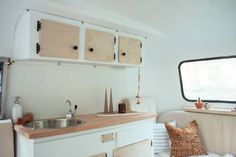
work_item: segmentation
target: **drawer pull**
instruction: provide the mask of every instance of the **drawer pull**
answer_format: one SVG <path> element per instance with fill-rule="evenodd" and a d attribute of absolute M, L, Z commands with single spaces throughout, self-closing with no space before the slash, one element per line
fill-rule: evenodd
<path fill-rule="evenodd" d="M 74 46 L 73 47 L 74 50 L 78 50 L 78 46 L 76 45 Z"/>
<path fill-rule="evenodd" d="M 95 50 L 93 48 L 89 48 L 89 51 L 92 52 Z"/>
<path fill-rule="evenodd" d="M 113 135 L 113 133 L 107 133 L 109 134 L 105 134 L 101 136 L 101 139 L 102 143 L 109 142 L 109 141 L 113 141 L 114 140 Z"/>

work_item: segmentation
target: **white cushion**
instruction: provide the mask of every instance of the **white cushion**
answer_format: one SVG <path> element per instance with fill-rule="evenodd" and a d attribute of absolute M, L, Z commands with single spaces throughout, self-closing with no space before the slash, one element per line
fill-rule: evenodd
<path fill-rule="evenodd" d="M 154 148 L 154 153 L 167 152 L 170 150 L 169 139 L 165 126 L 165 124 L 163 123 L 154 123 L 153 130 L 154 128 L 154 140 L 153 144 Z M 176 121 L 171 121 L 173 122 L 168 122 L 170 125 L 175 126 L 176 126 Z"/>
<path fill-rule="evenodd" d="M 177 127 L 186 127 L 191 121 L 196 120 L 198 124 L 200 135 L 201 133 L 201 138 L 204 144 L 204 145 L 208 152 L 213 152 L 219 154 L 232 154 L 236 155 L 236 132 L 235 134 L 236 126 L 236 116 L 220 115 L 214 114 L 196 113 L 180 111 L 170 111 L 172 112 L 167 112 L 162 114 L 157 118 L 158 122 L 168 122 L 174 120 L 177 122 Z"/>

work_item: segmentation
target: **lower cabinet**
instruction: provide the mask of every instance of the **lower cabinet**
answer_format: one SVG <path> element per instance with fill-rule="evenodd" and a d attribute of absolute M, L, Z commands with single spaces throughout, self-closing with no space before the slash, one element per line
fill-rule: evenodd
<path fill-rule="evenodd" d="M 153 153 L 152 148 L 152 141 L 150 140 L 145 140 L 137 143 L 122 147 L 115 149 L 113 153 L 113 157 L 151 157 Z"/>
<path fill-rule="evenodd" d="M 153 136 L 152 121 L 144 121 L 141 123 L 129 123 L 111 127 L 107 127 L 98 129 L 91 130 L 65 134 L 61 135 L 42 138 L 33 139 L 29 139 L 25 137 L 20 134 L 17 134 L 17 157 L 140 157 L 153 157 L 153 153 L 152 142 Z"/>

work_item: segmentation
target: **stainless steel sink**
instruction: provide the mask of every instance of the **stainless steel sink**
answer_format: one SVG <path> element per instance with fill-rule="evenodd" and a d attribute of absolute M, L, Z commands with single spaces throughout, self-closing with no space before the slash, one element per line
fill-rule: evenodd
<path fill-rule="evenodd" d="M 59 118 L 55 119 L 52 119 L 38 120 L 31 122 L 28 123 L 23 126 L 29 128 L 34 129 L 48 129 L 63 128 L 76 126 L 80 125 L 84 123 L 84 121 L 78 119 L 74 119 Z"/>

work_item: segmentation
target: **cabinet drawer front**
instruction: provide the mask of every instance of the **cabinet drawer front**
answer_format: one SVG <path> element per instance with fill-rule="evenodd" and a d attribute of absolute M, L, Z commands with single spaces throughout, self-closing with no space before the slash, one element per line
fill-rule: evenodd
<path fill-rule="evenodd" d="M 120 36 L 119 39 L 119 63 L 134 64 L 138 65 L 141 64 L 141 41 L 136 39 L 126 37 L 122 36 Z"/>
<path fill-rule="evenodd" d="M 152 149 L 151 140 L 145 140 L 137 143 L 122 147 L 115 149 L 113 153 L 113 157 L 152 157 L 153 155 Z"/>
<path fill-rule="evenodd" d="M 136 143 L 140 141 L 142 141 L 148 139 L 152 140 L 153 138 L 153 127 L 151 122 L 150 125 L 145 125 L 139 126 L 132 128 L 121 130 L 117 132 L 117 147 L 120 147 L 132 144 L 132 143 Z"/>
<path fill-rule="evenodd" d="M 81 157 L 85 157 L 92 156 L 96 154 L 100 154 L 101 152 L 105 152 L 109 154 L 111 154 L 111 150 L 115 147 L 115 140 L 111 140 L 103 143 L 102 140 L 102 136 L 105 135 L 114 133 L 111 131 L 105 131 L 101 132 L 91 133 L 87 134 L 69 137 L 53 140 L 48 141 L 34 144 L 34 157 L 64 157 L 68 156 Z M 50 147 L 50 151 L 48 151 L 49 149 Z"/>
<path fill-rule="evenodd" d="M 65 58 L 72 59 L 78 59 L 79 57 L 79 38 L 80 28 L 77 26 L 67 24 L 49 20 L 41 19 L 41 30 L 39 31 L 40 35 L 40 39 L 39 42 L 40 46 L 40 50 L 39 55 L 45 57 Z"/>
<path fill-rule="evenodd" d="M 98 154 L 90 156 L 88 157 L 107 157 L 107 154 L 105 153 L 101 153 L 99 154 Z"/>
<path fill-rule="evenodd" d="M 91 29 L 86 29 L 85 49 L 85 56 L 86 60 L 100 61 L 109 62 L 114 62 L 114 34 L 106 32 L 99 31 Z"/>

